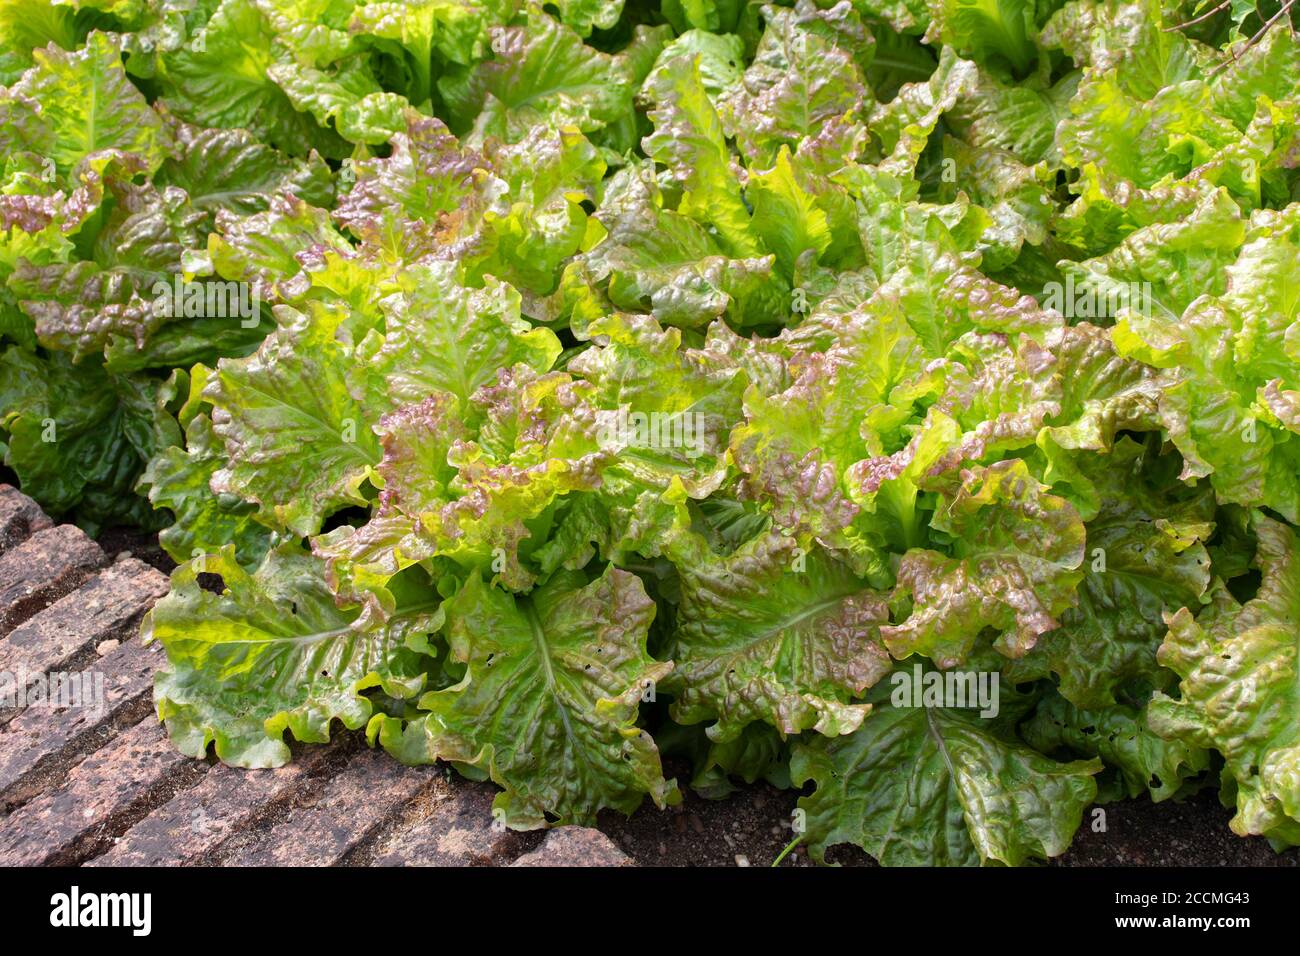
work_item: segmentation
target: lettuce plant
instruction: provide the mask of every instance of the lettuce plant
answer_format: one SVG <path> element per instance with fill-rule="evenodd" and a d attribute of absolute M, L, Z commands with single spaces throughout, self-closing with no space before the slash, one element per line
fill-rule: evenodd
<path fill-rule="evenodd" d="M 155 527 L 179 567 L 143 630 L 167 649 L 155 702 L 177 748 L 246 768 L 285 764 L 292 740 L 323 744 L 341 723 L 408 764 L 442 762 L 499 786 L 495 815 L 514 828 L 593 823 L 600 810 L 674 804 L 683 785 L 722 798 L 739 779 L 802 788 L 794 833 L 819 861 L 832 844 L 853 842 L 885 864 L 1018 864 L 1063 853 L 1093 804 L 1146 794 L 1159 801 L 1217 784 L 1237 833 L 1300 843 L 1300 542 L 1300 44 L 1286 21 L 1256 36 L 1248 11 L 1160 0 L 797 0 L 792 6 L 730 0 L 224 0 L 0 0 L 0 426 L 6 466 L 48 510 L 84 524 Z M 690 778 L 667 779 L 664 756 Z"/>

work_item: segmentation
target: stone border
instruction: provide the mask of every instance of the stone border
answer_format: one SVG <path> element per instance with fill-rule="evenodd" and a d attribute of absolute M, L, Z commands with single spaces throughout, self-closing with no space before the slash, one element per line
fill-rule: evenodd
<path fill-rule="evenodd" d="M 632 861 L 599 829 L 568 828 L 547 834 L 517 834 L 494 824 L 490 809 L 495 787 L 458 778 L 440 767 L 409 768 L 359 743 L 356 735 L 339 734 L 330 746 L 302 748 L 290 765 L 274 770 L 244 771 L 185 757 L 172 747 L 152 708 L 152 686 L 161 651 L 139 642 L 139 621 L 168 588 L 166 575 L 124 553 L 114 560 L 74 525 L 55 525 L 30 498 L 8 485 L 0 485 L 0 679 L 23 685 L 12 702 L 0 700 L 0 866 L 29 865 L 149 866 L 222 865 L 546 866 L 632 865 Z M 61 687 L 68 706 L 51 706 Z M 91 695 L 76 699 L 69 688 Z"/>

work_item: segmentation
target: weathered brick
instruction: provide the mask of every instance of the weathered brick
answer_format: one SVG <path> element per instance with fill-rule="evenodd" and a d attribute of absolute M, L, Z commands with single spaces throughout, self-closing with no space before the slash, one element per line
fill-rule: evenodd
<path fill-rule="evenodd" d="M 14 630 L 0 644 L 0 671 L 38 673 L 63 669 L 80 654 L 91 654 L 95 646 L 107 639 L 123 640 L 133 637 L 141 617 L 168 588 L 167 577 L 132 557 L 111 565 L 73 593 L 65 596 Z"/>
<path fill-rule="evenodd" d="M 284 801 L 290 799 L 302 788 L 317 783 L 312 778 L 318 769 L 329 761 L 333 747 L 311 747 L 286 766 L 272 770 L 244 770 L 221 765 L 215 767 L 197 784 L 156 809 L 115 841 L 110 851 L 86 864 L 90 866 L 173 866 L 193 863 Z"/>
<path fill-rule="evenodd" d="M 44 514 L 37 503 L 10 485 L 0 483 L 0 555 L 27 539 L 30 535 L 53 525 L 52 520 Z"/>
<path fill-rule="evenodd" d="M 38 776 L 44 777 L 102 743 L 126 722 L 136 723 L 149 713 L 153 675 L 162 657 L 159 645 L 148 647 L 133 639 L 93 662 L 81 673 L 85 690 L 102 693 L 102 698 L 82 701 L 80 706 L 56 710 L 49 706 L 31 706 L 0 730 L 0 801 L 7 805 L 30 796 L 27 783 Z"/>
<path fill-rule="evenodd" d="M 31 616 L 74 590 L 95 571 L 107 563 L 107 556 L 86 534 L 74 525 L 60 525 L 39 530 L 24 542 L 0 555 L 0 635 L 6 634 Z"/>
<path fill-rule="evenodd" d="M 519 852 L 520 835 L 494 822 L 490 808 L 498 788 L 490 784 L 456 778 L 447 783 L 427 814 L 396 832 L 387 839 L 373 861 L 376 866 L 481 866 L 497 864 Z"/>
<path fill-rule="evenodd" d="M 35 798 L 8 815 L 0 829 L 0 865 L 70 865 L 97 854 L 111 839 L 149 811 L 162 794 L 191 785 L 208 769 L 206 764 L 184 756 L 172 746 L 159 722 L 151 716 L 70 770 L 66 782 L 60 788 Z"/>
<path fill-rule="evenodd" d="M 334 865 L 373 836 L 392 815 L 435 784 L 436 772 L 430 767 L 408 768 L 380 750 L 362 750 L 304 805 L 292 807 L 268 829 L 232 839 L 230 849 L 219 854 L 222 865 L 268 866 Z"/>
<path fill-rule="evenodd" d="M 521 857 L 511 865 L 515 867 L 584 867 L 635 866 L 634 862 L 618 848 L 612 840 L 598 829 L 569 826 L 550 831 L 540 848 Z"/>

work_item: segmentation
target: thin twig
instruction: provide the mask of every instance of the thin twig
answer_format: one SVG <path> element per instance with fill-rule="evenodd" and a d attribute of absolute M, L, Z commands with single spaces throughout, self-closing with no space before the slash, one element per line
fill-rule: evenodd
<path fill-rule="evenodd" d="M 1297 0 L 1286 0 L 1285 4 L 1248 40 L 1234 49 L 1230 60 L 1224 62 L 1210 74 L 1211 79 L 1216 76 L 1237 60 L 1246 52 L 1258 43 L 1269 29 L 1294 6 Z"/>
<path fill-rule="evenodd" d="M 1183 23 L 1163 28 L 1164 32 L 1170 32 L 1194 25 L 1208 19 L 1227 8 L 1231 5 L 1232 0 L 1222 0 L 1224 1 L 1207 12 Z"/>
<path fill-rule="evenodd" d="M 1295 4 L 1296 0 L 1288 0 L 1268 21 L 1267 20 L 1257 33 L 1248 40 L 1245 46 L 1241 48 L 1240 52 L 1243 53 L 1258 42 L 1271 26 L 1280 18 L 1289 11 L 1291 7 Z"/>

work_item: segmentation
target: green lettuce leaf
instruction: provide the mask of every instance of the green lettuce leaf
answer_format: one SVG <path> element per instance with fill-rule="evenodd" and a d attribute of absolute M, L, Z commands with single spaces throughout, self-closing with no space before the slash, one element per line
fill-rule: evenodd
<path fill-rule="evenodd" d="M 253 768 L 281 766 L 289 760 L 286 729 L 300 742 L 328 742 L 334 719 L 353 730 L 366 725 L 373 708 L 363 691 L 375 687 L 394 697 L 412 697 L 421 690 L 420 637 L 439 626 L 437 593 L 418 595 L 385 619 L 376 601 L 361 607 L 338 607 L 324 580 L 320 562 L 290 546 L 270 552 L 255 573 L 249 574 L 235 559 L 233 545 L 181 566 L 173 574 L 171 592 L 150 611 L 143 626 L 145 638 L 161 642 L 170 668 L 159 673 L 154 687 L 157 709 L 175 745 L 183 752 L 200 758 L 213 743 L 218 757 L 230 765 Z M 218 596 L 200 587 L 199 573 L 219 574 L 226 588 Z"/>
<path fill-rule="evenodd" d="M 699 535 L 687 534 L 668 544 L 667 553 L 681 575 L 681 598 L 672 650 L 676 670 L 667 689 L 675 694 L 673 717 L 683 724 L 711 720 L 709 739 L 721 743 L 735 739 L 749 723 L 760 720 L 772 724 L 784 737 L 809 729 L 830 736 L 853 732 L 870 709 L 852 702 L 889 670 L 890 658 L 879 638 L 879 627 L 888 617 L 884 596 L 872 590 L 843 565 L 818 550 L 809 553 L 793 539 L 772 532 L 750 540 L 728 555 L 714 555 Z"/>
<path fill-rule="evenodd" d="M 1196 746 L 1212 747 L 1225 757 L 1224 778 L 1235 782 L 1236 813 L 1230 825 L 1238 835 L 1263 834 L 1281 846 L 1300 843 L 1300 793 L 1296 784 L 1297 730 L 1292 716 L 1297 645 L 1297 546 L 1293 531 L 1285 525 L 1257 514 L 1252 525 L 1259 542 L 1255 562 L 1263 577 L 1257 594 L 1243 604 L 1220 590 L 1214 604 L 1197 616 L 1186 607 L 1167 617 L 1169 631 L 1158 658 L 1180 676 L 1178 699 L 1159 694 L 1151 702 L 1149 721 L 1155 732 Z"/>
<path fill-rule="evenodd" d="M 998 631 L 995 647 L 1011 658 L 1025 655 L 1043 634 L 1059 626 L 1058 616 L 1075 603 L 1085 548 L 1085 529 L 1075 509 L 1065 499 L 1046 493 L 1021 461 L 1014 459 L 967 473 L 958 489 L 946 497 L 930 523 L 953 538 L 951 554 L 918 549 L 906 553 L 898 569 L 898 589 L 912 597 L 912 612 L 902 623 L 882 628 L 881 634 L 892 653 L 901 658 L 920 651 L 942 666 L 959 665 L 970 652 L 982 627 Z"/>
<path fill-rule="evenodd" d="M 212 404 L 214 433 L 225 445 L 227 464 L 212 476 L 211 489 L 257 502 L 259 516 L 268 526 L 306 536 L 317 532 L 326 515 L 344 506 L 368 504 L 361 486 L 379 456 L 378 443 L 362 405 L 347 391 L 345 349 L 333 336 L 341 315 L 323 306 L 301 313 L 278 306 L 280 326 L 251 357 L 220 362 L 203 396 Z"/>
<path fill-rule="evenodd" d="M 798 801 L 806 816 L 806 838 L 813 858 L 821 861 L 828 846 L 853 842 L 884 865 L 1014 865 L 1063 854 L 1098 788 L 1092 777 L 1102 768 L 1099 759 L 1059 763 L 1024 746 L 1016 739 L 1010 713 L 997 719 L 981 718 L 978 711 L 951 707 L 894 705 L 884 684 L 872 695 L 876 708 L 857 731 L 844 737 L 816 738 L 794 745 L 790 778 L 797 787 L 812 781 L 816 790 Z"/>
<path fill-rule="evenodd" d="M 656 610 L 635 575 L 611 568 L 589 584 L 577 573 L 560 574 L 527 597 L 515 597 L 471 576 L 443 608 L 453 656 L 467 666 L 459 684 L 423 695 L 418 705 L 430 713 L 404 726 L 394 718 L 375 717 L 369 732 L 404 763 L 426 763 L 440 758 L 480 770 L 505 789 L 493 803 L 506 825 L 526 830 L 553 823 L 591 825 L 599 809 L 607 807 L 630 813 L 648 796 L 660 806 L 678 799 L 674 783 L 663 780 L 658 751 L 650 735 L 636 726 L 639 703 L 672 668 L 647 656 L 644 638 Z"/>

